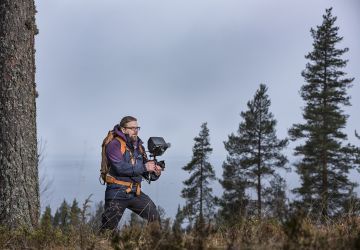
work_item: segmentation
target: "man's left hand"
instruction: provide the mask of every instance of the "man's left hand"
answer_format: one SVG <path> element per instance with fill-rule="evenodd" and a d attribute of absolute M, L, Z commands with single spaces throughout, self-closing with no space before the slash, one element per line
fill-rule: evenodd
<path fill-rule="evenodd" d="M 158 164 L 157 166 L 156 164 L 154 173 L 158 176 L 162 175 L 161 174 L 162 169 Z"/>

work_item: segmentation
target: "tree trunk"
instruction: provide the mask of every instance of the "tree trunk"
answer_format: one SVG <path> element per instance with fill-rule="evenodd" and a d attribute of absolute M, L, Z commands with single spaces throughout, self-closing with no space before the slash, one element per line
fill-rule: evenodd
<path fill-rule="evenodd" d="M 257 187 L 258 205 L 258 218 L 261 219 L 262 215 L 262 209 L 261 190 L 262 189 L 261 182 L 261 163 L 262 165 L 261 156 L 261 143 L 262 139 L 261 136 L 262 132 L 261 130 L 262 116 L 261 118 L 262 107 L 260 107 L 259 124 L 258 123 L 259 128 L 258 137 L 258 153 L 257 172 Z"/>
<path fill-rule="evenodd" d="M 35 60 L 34 37 L 37 32 L 35 21 L 35 6 L 33 0 L 0 0 L 0 7 L 0 224 L 12 228 L 22 226 L 33 227 L 38 224 L 40 203 L 39 198 L 38 166 L 36 123 L 36 113 L 35 66 Z"/>
<path fill-rule="evenodd" d="M 203 170 L 202 172 L 203 168 L 203 161 L 201 162 L 200 171 L 200 217 L 202 220 L 203 212 Z"/>
<path fill-rule="evenodd" d="M 257 179 L 257 186 L 258 206 L 258 214 L 259 220 L 262 216 L 262 208 L 261 191 L 262 187 L 261 186 L 261 158 L 260 151 L 259 149 L 258 156 L 258 163 L 257 170 L 258 168 Z"/>
<path fill-rule="evenodd" d="M 322 126 L 323 126 L 322 130 L 326 132 L 326 133 L 324 132 L 322 140 L 323 146 L 321 158 L 322 164 L 322 191 L 321 195 L 322 199 L 322 211 L 323 221 L 324 219 L 325 221 L 328 216 L 328 184 L 327 153 L 326 146 L 328 143 L 327 134 L 328 129 L 327 128 L 327 119 L 324 114 L 322 117 L 323 122 Z M 324 112 L 326 115 L 327 105 L 327 94 L 326 96 L 327 88 L 327 67 L 325 67 L 324 70 L 324 81 L 323 92 L 324 96 L 323 101 L 323 106 Z M 325 52 L 325 63 L 323 64 L 327 65 L 327 59 L 326 50 Z"/>

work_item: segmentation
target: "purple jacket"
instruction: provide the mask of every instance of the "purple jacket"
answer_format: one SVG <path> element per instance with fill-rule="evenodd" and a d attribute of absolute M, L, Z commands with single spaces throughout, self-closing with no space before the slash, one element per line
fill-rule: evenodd
<path fill-rule="evenodd" d="M 115 134 L 120 137 L 126 141 L 127 148 L 133 152 L 133 155 L 136 161 L 136 162 L 133 166 L 131 163 L 130 153 L 127 149 L 123 155 L 121 152 L 121 144 L 117 139 L 113 139 L 106 147 L 106 153 L 110 167 L 109 174 L 119 180 L 129 182 L 137 183 L 141 183 L 143 177 L 148 178 L 149 174 L 146 170 L 143 157 L 139 149 L 139 148 L 143 143 L 140 138 L 135 145 L 133 144 L 128 136 L 122 133 L 117 124 L 114 128 Z M 122 199 L 128 197 L 124 193 L 126 187 L 121 185 L 115 184 L 107 184 L 105 195 L 105 199 Z M 151 180 L 155 180 L 159 178 L 155 175 L 151 173 Z M 133 191 L 135 192 L 137 186 L 133 185 Z"/>

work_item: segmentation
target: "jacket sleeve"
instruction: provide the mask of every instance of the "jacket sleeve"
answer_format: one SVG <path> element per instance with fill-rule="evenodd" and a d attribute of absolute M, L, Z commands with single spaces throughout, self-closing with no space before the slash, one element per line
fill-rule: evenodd
<path fill-rule="evenodd" d="M 133 177 L 138 176 L 143 174 L 146 170 L 145 166 L 142 161 L 137 161 L 136 165 L 133 166 L 133 165 L 125 161 L 124 157 L 121 152 L 121 146 L 120 142 L 116 140 L 112 140 L 106 147 L 106 154 L 112 168 L 117 175 L 122 176 L 126 176 Z"/>

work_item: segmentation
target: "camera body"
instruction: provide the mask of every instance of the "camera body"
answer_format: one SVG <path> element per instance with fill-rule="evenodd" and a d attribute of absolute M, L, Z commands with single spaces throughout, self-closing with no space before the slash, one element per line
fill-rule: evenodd
<path fill-rule="evenodd" d="M 165 167 L 165 162 L 163 161 L 157 161 L 156 158 L 157 156 L 161 156 L 171 145 L 170 143 L 166 143 L 164 139 L 161 137 L 150 137 L 148 141 L 148 150 L 150 154 L 150 157 L 154 157 L 154 159 L 155 163 L 161 167 L 163 170 Z"/>
<path fill-rule="evenodd" d="M 154 157 L 159 156 L 161 156 L 166 150 L 166 149 L 170 147 L 170 143 L 166 143 L 165 140 L 161 137 L 150 137 L 148 141 L 148 149 L 152 156 L 153 155 Z"/>
<path fill-rule="evenodd" d="M 165 167 L 165 162 L 163 161 L 157 161 L 156 157 L 159 156 L 161 156 L 171 145 L 170 143 L 166 143 L 164 139 L 161 137 L 150 137 L 148 141 L 148 150 L 150 154 L 150 158 L 152 158 L 156 165 L 160 166 L 163 171 Z M 149 184 L 150 184 L 152 178 L 151 177 L 151 173 L 149 173 L 149 175 L 147 179 Z"/>

